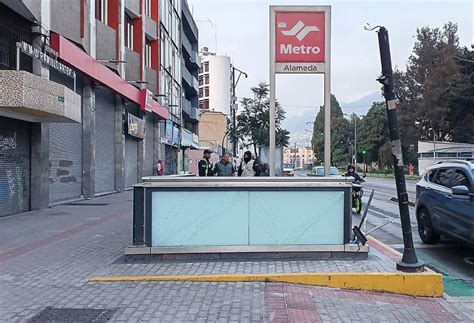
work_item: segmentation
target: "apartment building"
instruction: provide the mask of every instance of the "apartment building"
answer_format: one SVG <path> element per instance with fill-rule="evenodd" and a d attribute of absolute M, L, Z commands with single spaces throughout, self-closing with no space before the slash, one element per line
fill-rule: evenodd
<path fill-rule="evenodd" d="M 0 121 L 0 216 L 43 208 L 61 202 L 121 191 L 138 182 L 143 175 L 153 175 L 156 161 L 166 160 L 166 173 L 178 173 L 178 153 L 181 143 L 180 129 L 183 123 L 181 109 L 181 32 L 182 0 L 86 0 L 72 1 L 62 0 L 14 1 L 0 0 Z"/>

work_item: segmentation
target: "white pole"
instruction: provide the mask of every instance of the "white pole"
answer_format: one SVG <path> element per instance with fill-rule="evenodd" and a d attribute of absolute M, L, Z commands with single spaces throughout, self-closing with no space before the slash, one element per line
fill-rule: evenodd
<path fill-rule="evenodd" d="M 357 171 L 357 116 L 358 115 L 354 114 L 354 121 L 355 125 L 354 132 L 354 152 L 355 158 L 354 163 L 355 171 Z"/>
<path fill-rule="evenodd" d="M 330 7 L 326 13 L 325 26 L 327 32 L 325 40 L 325 62 L 326 68 L 324 76 L 324 91 L 325 89 L 324 98 L 325 115 L 324 126 L 324 172 L 325 176 L 330 176 L 331 158 L 331 122 L 330 124 L 331 112 L 330 102 L 331 96 L 331 52 L 330 48 L 331 40 L 331 12 Z"/>
<path fill-rule="evenodd" d="M 275 132 L 276 128 L 275 121 L 275 84 L 276 80 L 275 73 L 275 54 L 274 50 L 275 38 L 275 10 L 274 12 L 270 6 L 270 46 L 269 50 L 270 54 L 269 67 L 270 97 L 270 111 L 269 115 L 270 121 L 269 132 L 269 161 L 270 175 L 271 177 L 275 176 Z"/>

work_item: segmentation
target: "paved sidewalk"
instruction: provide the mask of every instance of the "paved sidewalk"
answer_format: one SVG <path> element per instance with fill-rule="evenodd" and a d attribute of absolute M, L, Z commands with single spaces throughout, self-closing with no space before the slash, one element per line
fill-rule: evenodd
<path fill-rule="evenodd" d="M 395 271 L 394 256 L 373 248 L 368 260 L 284 261 L 128 263 L 123 263 L 123 250 L 131 241 L 132 218 L 131 214 L 132 192 L 125 192 L 106 196 L 72 205 L 61 205 L 45 210 L 32 212 L 0 219 L 0 322 L 25 321 L 36 316 L 47 307 L 77 309 L 67 313 L 78 318 L 101 313 L 103 319 L 109 318 L 113 321 L 195 322 L 214 321 L 296 322 L 387 321 L 470 322 L 474 316 L 474 298 L 437 299 L 335 289 L 279 283 L 208 283 L 186 282 L 135 282 L 89 283 L 88 279 L 94 276 L 119 275 L 165 275 L 231 273 L 385 271 Z M 111 310 L 94 312 L 90 309 Z"/>

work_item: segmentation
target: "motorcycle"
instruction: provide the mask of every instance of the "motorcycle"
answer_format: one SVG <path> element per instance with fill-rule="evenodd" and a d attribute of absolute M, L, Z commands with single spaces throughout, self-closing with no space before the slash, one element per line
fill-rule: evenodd
<path fill-rule="evenodd" d="M 354 181 L 352 187 L 352 208 L 356 210 L 354 211 L 358 214 L 360 214 L 362 209 L 362 197 L 364 192 L 361 183 L 362 182 Z"/>

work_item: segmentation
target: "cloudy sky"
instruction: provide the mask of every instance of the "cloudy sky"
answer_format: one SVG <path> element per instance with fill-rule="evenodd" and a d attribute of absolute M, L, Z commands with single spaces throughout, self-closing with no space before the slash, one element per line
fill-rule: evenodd
<path fill-rule="evenodd" d="M 458 23 L 459 35 L 461 45 L 470 46 L 473 42 L 473 1 L 468 1 L 346 1 L 312 1 L 221 0 L 188 0 L 199 30 L 200 46 L 208 46 L 210 51 L 215 51 L 217 33 L 217 52 L 231 57 L 235 66 L 249 74 L 248 79 L 241 79 L 237 91 L 239 98 L 249 95 L 251 86 L 255 86 L 259 81 L 268 81 L 269 50 L 268 5 L 287 4 L 330 4 L 332 8 L 332 91 L 340 102 L 352 102 L 368 94 L 379 91 L 380 86 L 375 80 L 380 72 L 380 64 L 376 32 L 366 32 L 363 27 L 368 21 L 372 26 L 384 25 L 389 31 L 393 65 L 403 69 L 412 50 L 417 28 L 423 26 L 440 27 L 448 21 Z M 323 76 L 319 75 L 306 76 L 300 75 L 277 75 L 277 98 L 284 106 L 288 116 L 294 116 L 305 112 L 305 106 L 320 106 L 323 102 Z"/>

